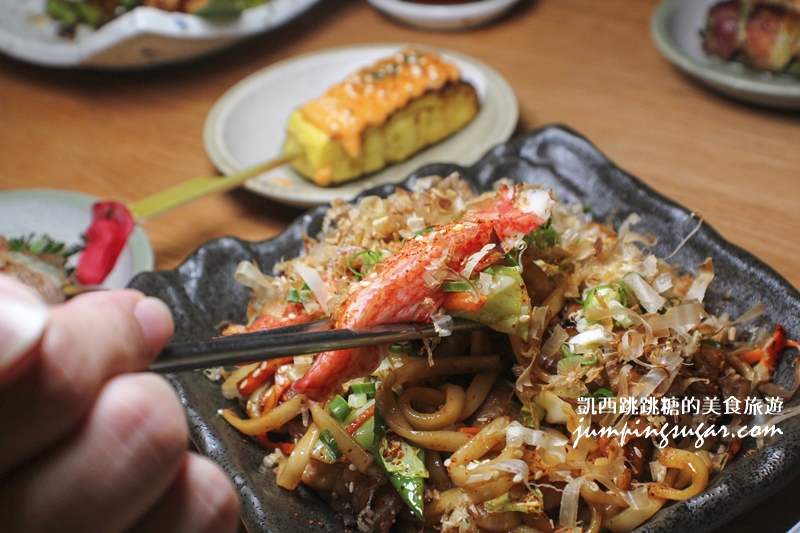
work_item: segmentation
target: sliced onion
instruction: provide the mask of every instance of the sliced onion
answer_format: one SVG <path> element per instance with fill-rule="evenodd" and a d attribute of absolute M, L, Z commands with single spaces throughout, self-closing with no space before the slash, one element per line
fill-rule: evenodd
<path fill-rule="evenodd" d="M 514 474 L 514 482 L 524 483 L 528 486 L 529 467 L 527 463 L 519 459 L 500 459 L 478 467 L 471 473 L 466 482 L 467 486 L 487 481 L 491 481 L 494 477 L 494 471 L 502 471 Z M 519 476 L 519 481 L 516 480 Z"/>
<path fill-rule="evenodd" d="M 660 295 L 657 291 L 636 273 L 632 272 L 627 274 L 623 277 L 623 281 L 632 289 L 643 308 L 649 313 L 655 313 L 666 304 L 666 299 Z"/>
<path fill-rule="evenodd" d="M 506 441 L 508 446 L 514 447 L 518 447 L 524 444 L 542 449 L 552 455 L 556 457 L 562 462 L 566 461 L 567 452 L 566 445 L 569 442 L 567 438 L 557 433 L 555 434 L 547 433 L 543 431 L 525 427 L 517 422 L 513 422 L 506 427 Z"/>
<path fill-rule="evenodd" d="M 327 287 L 320 275 L 316 270 L 298 262 L 294 262 L 293 265 L 299 274 L 314 294 L 320 306 L 326 315 L 331 314 L 327 304 L 329 297 Z"/>

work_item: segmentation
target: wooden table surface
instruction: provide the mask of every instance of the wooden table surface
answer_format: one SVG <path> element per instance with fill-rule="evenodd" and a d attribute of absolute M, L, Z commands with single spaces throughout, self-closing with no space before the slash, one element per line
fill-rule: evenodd
<path fill-rule="evenodd" d="M 614 161 L 662 193 L 697 212 L 724 237 L 758 256 L 798 287 L 800 281 L 800 114 L 760 109 L 718 96 L 681 74 L 658 53 L 649 35 L 649 22 L 658 0 L 523 0 L 506 18 L 484 28 L 460 33 L 436 33 L 412 29 L 387 20 L 362 0 L 323 0 L 303 16 L 276 31 L 256 37 L 199 61 L 143 71 L 121 72 L 45 69 L 0 56 L 0 190 L 39 187 L 69 189 L 128 203 L 193 176 L 217 172 L 203 150 L 203 121 L 214 102 L 237 81 L 261 68 L 294 55 L 341 45 L 381 42 L 409 42 L 455 50 L 489 63 L 509 81 L 520 101 L 518 133 L 551 123 L 563 123 L 584 134 Z M 145 224 L 155 250 L 157 269 L 171 269 L 203 242 L 226 234 L 259 241 L 279 233 L 300 211 L 240 190 L 199 200 Z M 785 531 L 800 518 L 800 483 L 796 483 L 735 523 L 734 530 Z"/>

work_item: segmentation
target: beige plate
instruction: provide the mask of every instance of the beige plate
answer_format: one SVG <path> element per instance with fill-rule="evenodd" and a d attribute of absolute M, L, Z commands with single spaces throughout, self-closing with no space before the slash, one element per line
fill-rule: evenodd
<path fill-rule="evenodd" d="M 286 136 L 285 127 L 292 111 L 306 102 L 323 94 L 326 89 L 344 79 L 348 74 L 388 56 L 407 45 L 399 44 L 377 44 L 329 49 L 289 59 L 256 72 L 235 85 L 223 95 L 213 107 L 206 120 L 204 132 L 204 143 L 209 157 L 224 174 L 231 174 L 276 156 L 280 153 Z M 518 102 L 508 82 L 493 69 L 481 62 L 467 56 L 446 50 L 437 50 L 446 58 L 454 62 L 461 70 L 463 78 L 475 86 L 481 102 L 481 109 L 473 121 L 454 135 L 404 161 L 355 181 L 337 187 L 327 188 L 318 187 L 287 167 L 278 168 L 246 182 L 246 188 L 258 194 L 287 204 L 304 207 L 328 203 L 338 197 L 351 199 L 363 191 L 378 185 L 400 182 L 409 174 L 424 164 L 435 162 L 451 162 L 463 165 L 472 165 L 491 147 L 508 139 L 513 132 L 518 120 Z"/>

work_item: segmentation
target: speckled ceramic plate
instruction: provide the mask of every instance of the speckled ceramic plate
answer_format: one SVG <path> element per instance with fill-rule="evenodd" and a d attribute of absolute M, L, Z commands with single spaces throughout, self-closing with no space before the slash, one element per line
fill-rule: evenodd
<path fill-rule="evenodd" d="M 60 37 L 58 24 L 46 15 L 46 0 L 3 0 L 0 4 L 0 52 L 20 60 L 43 66 L 63 68 L 84 67 L 110 69 L 126 69 L 147 67 L 186 60 L 204 55 L 256 34 L 265 32 L 282 25 L 310 8 L 317 0 L 274 0 L 246 10 L 236 19 L 208 19 L 186 13 L 170 12 L 146 6 L 137 7 L 96 30 L 86 26 L 79 26 L 74 39 Z"/>
<path fill-rule="evenodd" d="M 563 127 L 547 127 L 498 146 L 472 167 L 464 168 L 449 164 L 431 164 L 409 176 L 406 187 L 418 177 L 434 174 L 445 175 L 458 170 L 475 190 L 484 190 L 501 177 L 550 186 L 561 199 L 589 205 L 596 219 L 611 221 L 616 227 L 633 211 L 643 218 L 636 230 L 653 233 L 660 238 L 653 252 L 666 257 L 698 224 L 688 210 L 664 197 L 619 168 L 581 136 Z M 228 405 L 219 392 L 219 383 L 212 383 L 198 372 L 169 376 L 183 401 L 192 429 L 192 436 L 200 451 L 218 461 L 235 481 L 243 503 L 243 519 L 251 533 L 342 532 L 343 526 L 326 505 L 303 487 L 292 493 L 276 486 L 274 474 L 258 472 L 265 452 L 252 442 L 247 442 L 216 413 Z M 131 285 L 165 300 L 174 310 L 176 322 L 175 342 L 207 338 L 216 334 L 215 326 L 225 320 L 243 322 L 249 292 L 232 279 L 238 261 L 253 260 L 267 269 L 282 259 L 300 254 L 302 232 L 318 233 L 325 208 L 320 206 L 298 219 L 281 236 L 255 244 L 228 237 L 206 243 L 174 271 L 141 274 Z M 781 424 L 783 435 L 767 446 L 747 457 L 741 456 L 712 478 L 707 491 L 693 499 L 667 506 L 637 532 L 707 532 L 735 516 L 779 488 L 800 471 L 800 416 Z M 792 338 L 800 338 L 800 293 L 763 262 L 723 239 L 706 223 L 670 261 L 692 267 L 712 256 L 717 276 L 706 300 L 712 310 L 723 310 L 736 317 L 761 300 L 767 311 L 759 320 L 767 328 L 781 321 Z M 792 372 L 790 361 L 783 360 L 778 375 L 788 380 Z M 394 187 L 387 185 L 364 194 L 388 195 Z"/>

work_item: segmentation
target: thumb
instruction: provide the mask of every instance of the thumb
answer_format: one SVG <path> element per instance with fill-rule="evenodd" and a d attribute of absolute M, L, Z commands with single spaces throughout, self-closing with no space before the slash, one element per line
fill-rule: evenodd
<path fill-rule="evenodd" d="M 38 297 L 33 291 L 11 277 L 0 275 L 0 382 L 6 381 L 7 375 L 40 340 L 49 316 L 49 309 Z"/>

